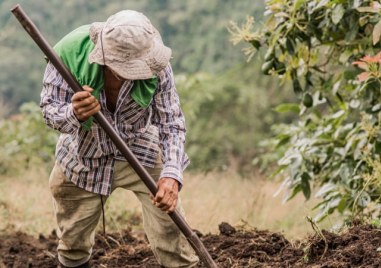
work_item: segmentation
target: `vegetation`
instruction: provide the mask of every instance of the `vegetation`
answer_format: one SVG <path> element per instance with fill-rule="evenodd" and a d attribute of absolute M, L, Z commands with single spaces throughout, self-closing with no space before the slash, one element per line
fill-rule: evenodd
<path fill-rule="evenodd" d="M 271 80 L 261 75 L 252 75 L 252 69 L 257 67 L 252 63 L 240 65 L 218 76 L 210 76 L 201 73 L 189 77 L 181 76 L 177 77 L 177 83 L 187 121 L 188 132 L 187 145 L 187 151 L 190 155 L 192 160 L 192 167 L 200 170 L 209 170 L 216 169 L 223 170 L 229 167 L 238 170 L 243 174 L 253 169 L 252 161 L 258 154 L 258 143 L 269 135 L 270 126 L 276 122 L 291 120 L 290 115 L 281 115 L 270 109 L 277 104 L 290 98 L 278 93 L 279 89 L 276 80 Z"/>
<path fill-rule="evenodd" d="M 0 64 L 2 71 L 0 75 L 0 98 L 6 99 L 8 103 L 13 103 L 14 113 L 22 103 L 30 101 L 38 101 L 41 88 L 41 81 L 45 63 L 44 57 L 37 47 L 21 28 L 9 11 L 16 3 L 20 3 L 40 29 L 48 41 L 53 45 L 64 35 L 78 26 L 96 21 L 104 21 L 111 15 L 122 9 L 132 9 L 140 11 L 147 15 L 162 34 L 164 42 L 173 49 L 173 57 L 171 61 L 176 73 L 191 73 L 200 72 L 217 73 L 225 71 L 244 60 L 243 56 L 231 46 L 226 29 L 229 19 L 238 19 L 243 11 L 249 14 L 258 14 L 261 18 L 264 5 L 259 2 L 227 0 L 222 4 L 216 0 L 201 2 L 194 0 L 184 2 L 163 0 L 157 1 L 142 0 L 138 1 L 109 1 L 105 0 L 83 1 L 72 0 L 64 1 L 23 0 L 17 1 L 0 1 Z"/>
<path fill-rule="evenodd" d="M 279 116 L 276 112 L 269 109 L 286 98 L 278 94 L 276 80 L 270 80 L 263 76 L 252 77 L 252 63 L 240 65 L 219 76 L 212 76 L 201 72 L 194 75 L 182 75 L 176 76 L 177 85 L 186 119 L 188 132 L 187 137 L 186 149 L 192 161 L 190 168 L 205 171 L 233 168 L 244 174 L 253 169 L 252 160 L 258 154 L 257 144 L 266 137 L 271 125 L 280 120 L 292 120 L 286 116 Z M 0 132 L 5 134 L 0 137 L 0 146 L 2 154 L 0 158 L 0 173 L 11 173 L 16 169 L 21 171 L 29 167 L 29 161 L 33 160 L 50 165 L 53 158 L 57 133 L 45 126 L 37 103 L 30 102 L 21 106 L 20 113 L 9 118 L 0 119 Z"/>
<path fill-rule="evenodd" d="M 1 150 L 0 159 L 0 174 L 16 174 L 34 166 L 38 166 L 45 163 L 51 164 L 51 161 L 54 157 L 54 152 L 56 140 L 56 134 L 47 127 L 44 123 L 38 107 L 35 103 L 31 102 L 22 105 L 20 109 L 20 114 L 14 116 L 6 120 L 0 120 L 0 146 Z"/>
<path fill-rule="evenodd" d="M 289 94 L 279 94 L 277 81 L 261 75 L 259 66 L 252 63 L 243 63 L 245 58 L 229 41 L 229 34 L 227 27 L 229 20 L 238 19 L 244 11 L 262 17 L 264 7 L 263 3 L 251 3 L 247 1 L 225 1 L 223 5 L 216 1 L 200 2 L 195 0 L 182 3 L 171 1 L 157 1 L 153 3 L 149 0 L 129 2 L 127 7 L 124 1 L 106 1 L 98 0 L 85 3 L 81 1 L 50 2 L 36 0 L 31 3 L 27 1 L 20 2 L 25 9 L 49 41 L 53 44 L 73 28 L 89 22 L 106 20 L 108 16 L 124 8 L 136 9 L 145 13 L 162 34 L 164 40 L 173 50 L 172 66 L 175 71 L 178 89 L 187 121 L 188 134 L 187 139 L 187 150 L 192 160 L 191 168 L 200 170 L 225 169 L 232 166 L 246 172 L 252 168 L 252 160 L 258 154 L 257 147 L 258 142 L 266 137 L 271 125 L 280 118 L 289 120 L 290 115 L 280 116 L 270 109 L 276 104 L 294 97 Z M 2 59 L 0 65 L 4 71 L 0 75 L 0 97 L 7 106 L 1 115 L 18 113 L 21 104 L 32 101 L 38 102 L 45 63 L 42 54 L 34 43 L 20 27 L 9 11 L 12 6 L 11 2 L 0 1 L 0 31 L 0 55 Z M 22 112 L 24 118 L 34 117 L 36 124 L 23 131 L 23 135 L 30 136 L 41 135 L 40 140 L 55 134 L 51 131 L 41 132 L 43 125 L 37 106 L 27 113 Z M 32 143 L 24 143 L 24 147 L 4 153 L 4 160 L 0 161 L 3 168 L 0 172 L 4 173 L 9 165 L 8 157 L 20 154 L 20 158 L 28 158 L 32 151 L 38 148 Z M 13 132 L 0 140 L 0 147 L 3 148 L 22 141 L 12 141 L 16 133 Z M 15 120 L 3 119 L 2 125 L 18 125 Z M 50 152 L 54 150 L 54 144 L 49 140 L 44 147 L 51 146 Z M 14 127 L 15 131 L 21 131 L 23 126 Z M 49 160 L 44 156 L 41 161 Z M 31 148 L 24 148 L 29 144 Z"/>
<path fill-rule="evenodd" d="M 381 22 L 381 6 L 378 1 L 352 0 L 348 1 L 322 0 L 304 1 L 268 0 L 265 5 L 268 18 L 263 28 L 257 31 L 252 30 L 253 19 L 249 18 L 247 23 L 239 28 L 235 23 L 230 28 L 236 41 L 243 40 L 251 44 L 246 50 L 250 56 L 258 49 L 265 46 L 267 50 L 262 70 L 264 73 L 279 77 L 282 82 L 291 81 L 298 102 L 294 103 L 284 103 L 278 109 L 296 113 L 299 117 L 293 124 L 275 126 L 277 146 L 284 151 L 283 157 L 278 161 L 279 167 L 278 172 L 284 175 L 284 186 L 289 200 L 301 191 L 308 200 L 314 187 L 323 200 L 317 207 L 322 212 L 316 219 L 322 219 L 335 211 L 346 214 L 380 215 L 380 170 L 379 163 L 381 151 L 380 118 L 381 113 L 380 70 L 380 56 L 371 57 L 380 50 Z"/>

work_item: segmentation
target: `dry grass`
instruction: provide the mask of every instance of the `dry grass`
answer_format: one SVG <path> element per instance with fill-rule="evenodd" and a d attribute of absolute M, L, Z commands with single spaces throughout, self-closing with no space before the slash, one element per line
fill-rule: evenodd
<path fill-rule="evenodd" d="M 189 222 L 194 226 L 205 232 L 216 232 L 218 224 L 223 221 L 229 222 L 234 225 L 244 225 L 261 229 L 267 229 L 277 232 L 282 232 L 287 236 L 294 239 L 304 237 L 307 232 L 312 232 L 310 224 L 306 221 L 306 216 L 313 216 L 317 212 L 312 212 L 312 207 L 316 204 L 318 200 L 311 200 L 306 202 L 303 196 L 299 196 L 292 200 L 286 203 L 282 202 L 282 195 L 274 197 L 274 193 L 279 189 L 280 184 L 260 177 L 248 179 L 243 179 L 236 174 L 227 172 L 220 174 L 211 174 L 205 175 L 199 174 L 188 178 L 186 189 L 183 194 L 184 206 L 187 212 Z M 337 219 L 330 218 L 323 224 L 323 228 L 330 228 L 334 225 L 330 220 L 337 222 Z"/>
<path fill-rule="evenodd" d="M 46 171 L 37 169 L 19 176 L 10 178 L 8 177 L 0 177 L 0 232 L 7 231 L 21 230 L 26 232 L 35 234 L 42 233 L 49 233 L 54 227 L 50 194 L 47 183 L 48 180 Z"/>
<path fill-rule="evenodd" d="M 234 225 L 244 225 L 283 233 L 290 238 L 300 238 L 312 231 L 305 217 L 311 214 L 311 209 L 316 200 L 306 203 L 302 196 L 282 205 L 281 197 L 272 197 L 280 184 L 259 178 L 243 179 L 234 173 L 224 172 L 226 173 L 195 174 L 187 173 L 185 186 L 181 193 L 182 202 L 185 209 L 187 219 L 192 227 L 204 233 L 218 233 L 218 224 L 224 221 Z M 50 194 L 48 187 L 48 172 L 36 169 L 19 176 L 11 178 L 7 177 L 0 177 L 0 232 L 7 232 L 19 230 L 36 235 L 40 233 L 46 234 L 51 232 L 55 227 L 55 222 L 52 212 L 52 206 Z M 108 201 L 106 207 L 106 224 L 108 232 L 126 228 L 140 229 L 140 204 L 132 193 L 122 190 L 116 190 Z M 331 221 L 327 221 L 322 227 L 327 228 L 332 227 Z"/>

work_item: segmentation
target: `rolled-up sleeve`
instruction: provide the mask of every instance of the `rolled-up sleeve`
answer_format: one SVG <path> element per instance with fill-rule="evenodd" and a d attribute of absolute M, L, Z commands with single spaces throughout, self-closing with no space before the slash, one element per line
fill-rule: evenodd
<path fill-rule="evenodd" d="M 43 80 L 43 88 L 41 94 L 41 99 L 40 104 L 45 122 L 48 126 L 61 132 L 71 134 L 76 132 L 81 126 L 81 124 L 75 116 L 71 102 L 71 98 L 75 92 L 71 89 L 51 63 L 48 63 L 45 72 Z"/>
<path fill-rule="evenodd" d="M 175 85 L 172 70 L 169 64 L 158 76 L 159 83 L 157 91 L 155 95 L 153 105 L 154 111 L 153 122 L 158 126 L 159 130 L 160 145 L 163 151 L 163 168 L 160 178 L 169 177 L 175 179 L 182 185 L 183 183 L 183 172 L 189 161 L 187 156 L 184 151 L 186 129 L 184 116 L 180 106 L 180 100 Z"/>

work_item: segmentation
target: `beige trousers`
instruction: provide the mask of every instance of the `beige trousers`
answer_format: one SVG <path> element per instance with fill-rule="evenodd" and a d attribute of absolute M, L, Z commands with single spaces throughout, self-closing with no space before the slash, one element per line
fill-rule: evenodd
<path fill-rule="evenodd" d="M 87 262 L 90 259 L 95 236 L 95 229 L 99 221 L 101 214 L 101 204 L 100 195 L 89 192 L 82 189 L 73 184 L 63 173 L 57 163 L 54 167 L 50 176 L 49 183 L 53 198 L 54 211 L 58 226 L 57 232 L 59 240 L 57 249 L 59 261 L 64 265 L 68 267 L 75 267 Z M 142 204 L 143 218 L 143 222 L 145 231 L 154 254 L 159 264 L 165 267 L 194 267 L 198 262 L 198 258 L 184 236 L 166 213 L 152 205 L 149 195 L 149 191 L 132 168 L 127 162 L 117 161 L 115 166 L 114 175 L 112 186 L 112 191 L 119 187 L 133 191 Z M 156 181 L 159 177 L 162 165 L 158 165 L 158 168 L 146 168 Z M 179 201 L 178 202 L 178 211 L 184 213 Z M 107 198 L 103 196 L 104 202 Z"/>

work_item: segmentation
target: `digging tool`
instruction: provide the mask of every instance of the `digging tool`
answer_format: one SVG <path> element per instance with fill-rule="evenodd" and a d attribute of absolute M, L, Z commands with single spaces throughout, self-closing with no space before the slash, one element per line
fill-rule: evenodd
<path fill-rule="evenodd" d="M 31 37 L 49 60 L 58 71 L 68 84 L 75 92 L 82 91 L 82 87 L 61 60 L 46 40 L 33 22 L 24 11 L 19 4 L 10 10 Z M 157 191 L 157 187 L 156 183 L 130 150 L 126 144 L 119 136 L 111 124 L 107 120 L 101 112 L 94 115 L 95 119 L 113 142 L 121 153 L 126 159 L 153 195 L 155 196 Z M 185 220 L 177 210 L 168 214 L 173 221 L 185 236 L 192 247 L 208 268 L 217 268 L 217 266 L 201 241 Z"/>

